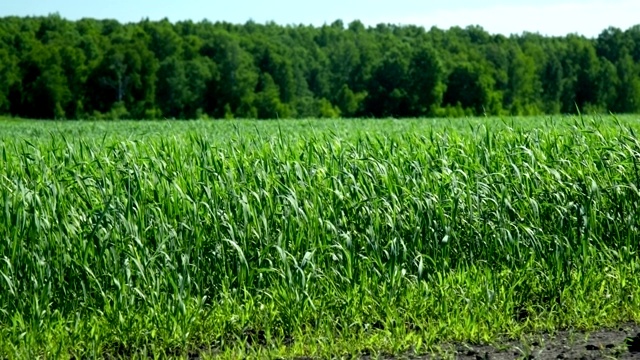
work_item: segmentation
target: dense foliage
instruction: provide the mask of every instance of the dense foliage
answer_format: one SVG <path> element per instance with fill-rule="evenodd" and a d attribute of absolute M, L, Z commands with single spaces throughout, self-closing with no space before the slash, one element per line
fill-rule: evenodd
<path fill-rule="evenodd" d="M 515 114 L 572 113 L 578 111 L 640 112 L 640 25 L 624 31 L 614 28 L 605 29 L 595 40 L 575 35 L 553 38 L 527 33 L 508 37 L 490 34 L 478 27 L 426 30 L 422 27 L 383 25 L 367 28 L 357 21 L 346 25 L 339 21 L 320 27 L 247 23 L 241 26 L 227 23 L 148 21 L 124 25 L 115 21 L 85 19 L 71 22 L 53 15 L 46 17 L 29 18 L 7 17 L 0 19 L 0 114 L 34 118 L 162 118 L 243 117 L 248 118 L 456 116 L 474 114 Z"/>
<path fill-rule="evenodd" d="M 470 120 L 256 121 L 132 122 L 0 122 L 0 290 L 0 358 L 79 358 L 204 352 L 243 351 L 249 349 L 317 356 L 323 345 L 332 354 L 345 349 L 382 349 L 400 351 L 448 340 L 486 340 L 523 331 L 606 325 L 640 319 L 640 259 L 638 254 L 640 191 L 638 121 L 630 118 L 617 125 L 611 118 L 593 122 L 534 118 L 502 122 L 492 118 Z"/>

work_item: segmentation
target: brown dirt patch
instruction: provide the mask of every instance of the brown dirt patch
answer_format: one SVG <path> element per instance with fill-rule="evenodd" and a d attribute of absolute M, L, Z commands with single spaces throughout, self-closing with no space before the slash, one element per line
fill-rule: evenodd
<path fill-rule="evenodd" d="M 549 359 L 560 360 L 625 359 L 640 359 L 640 326 L 628 323 L 612 329 L 604 329 L 588 333 L 571 331 L 563 331 L 552 334 L 528 335 L 524 340 L 516 342 L 512 341 L 500 343 L 493 345 L 475 345 L 459 344 L 443 346 L 443 353 L 436 355 L 420 356 L 410 355 L 395 357 L 382 357 L 386 359 L 413 359 L 417 360 L 438 359 L 487 360 L 528 359 L 545 360 Z M 362 359 L 370 358 L 366 356 Z"/>

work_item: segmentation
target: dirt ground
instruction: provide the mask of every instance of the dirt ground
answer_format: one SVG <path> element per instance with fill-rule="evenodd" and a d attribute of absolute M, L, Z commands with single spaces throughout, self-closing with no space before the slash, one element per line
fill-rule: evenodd
<path fill-rule="evenodd" d="M 379 359 L 384 360 L 441 360 L 449 359 L 472 360 L 551 360 L 636 359 L 640 360 L 640 324 L 626 323 L 610 329 L 603 329 L 591 332 L 562 331 L 552 334 L 542 334 L 528 335 L 521 341 L 505 341 L 498 344 L 488 345 L 450 344 L 440 346 L 441 350 L 438 354 L 426 355 L 406 354 L 398 356 L 378 356 L 364 355 L 353 357 L 349 355 L 348 359 L 369 360 Z M 317 358 L 301 357 L 294 360 L 314 360 Z M 188 359 L 201 359 L 195 354 Z"/>
<path fill-rule="evenodd" d="M 438 359 L 487 360 L 538 359 L 542 360 L 553 359 L 571 359 L 580 360 L 603 359 L 640 359 L 640 327 L 636 324 L 624 324 L 614 329 L 601 330 L 589 333 L 564 331 L 552 335 L 536 335 L 528 336 L 524 341 L 516 342 L 506 342 L 498 346 L 473 346 L 460 344 L 445 346 L 445 352 L 439 355 L 421 356 L 390 357 L 386 359 L 413 359 L 417 360 Z"/>

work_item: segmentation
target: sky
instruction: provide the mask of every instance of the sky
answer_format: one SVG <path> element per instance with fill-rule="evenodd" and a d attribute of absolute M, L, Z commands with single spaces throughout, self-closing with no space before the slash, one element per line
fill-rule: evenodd
<path fill-rule="evenodd" d="M 420 25 L 428 29 L 434 26 L 445 29 L 455 26 L 479 25 L 489 32 L 507 35 L 534 32 L 551 36 L 562 36 L 573 32 L 593 38 L 610 26 L 625 29 L 640 23 L 640 0 L 455 0 L 249 0 L 0 0 L 0 16 L 16 15 L 21 16 L 57 14 L 72 20 L 83 18 L 116 19 L 122 22 L 136 22 L 142 19 L 159 20 L 167 17 L 172 22 L 189 19 L 197 22 L 206 19 L 213 22 L 224 21 L 241 24 L 251 20 L 260 23 L 271 21 L 282 25 L 293 24 L 317 25 L 329 24 L 340 18 L 346 25 L 353 20 L 360 20 L 366 25 L 374 26 L 379 23 Z"/>

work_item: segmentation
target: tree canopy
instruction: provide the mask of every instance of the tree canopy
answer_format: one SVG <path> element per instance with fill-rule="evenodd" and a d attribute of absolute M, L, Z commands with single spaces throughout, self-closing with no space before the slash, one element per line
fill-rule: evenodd
<path fill-rule="evenodd" d="M 240 24 L 182 21 L 173 24 L 167 20 L 122 24 L 116 21 L 87 19 L 68 21 L 55 14 L 45 17 L 5 17 L 0 19 L 0 114 L 32 118 L 82 119 L 129 118 L 141 119 L 170 118 L 190 119 L 203 117 L 224 118 L 381 117 L 548 114 L 587 111 L 640 112 L 640 25 L 626 30 L 607 28 L 595 39 L 571 34 L 564 37 L 547 37 L 530 33 L 508 36 L 490 34 L 479 27 L 442 29 L 382 24 L 366 28 L 359 20 L 346 25 L 341 21 L 319 27 L 309 26 L 247 23 Z"/>

